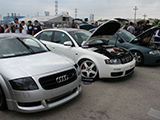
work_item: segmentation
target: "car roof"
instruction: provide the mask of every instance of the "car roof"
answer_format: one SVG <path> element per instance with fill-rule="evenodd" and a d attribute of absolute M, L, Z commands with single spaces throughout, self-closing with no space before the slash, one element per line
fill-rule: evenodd
<path fill-rule="evenodd" d="M 45 29 L 42 31 L 51 30 L 60 30 L 68 32 L 72 32 L 81 31 L 87 31 L 83 29 L 71 28 L 55 28 L 53 29 Z"/>
<path fill-rule="evenodd" d="M 0 35 L 0 39 L 8 38 L 8 39 L 12 38 L 21 37 L 29 37 L 27 38 L 32 37 L 31 35 L 19 33 L 1 33 Z"/>

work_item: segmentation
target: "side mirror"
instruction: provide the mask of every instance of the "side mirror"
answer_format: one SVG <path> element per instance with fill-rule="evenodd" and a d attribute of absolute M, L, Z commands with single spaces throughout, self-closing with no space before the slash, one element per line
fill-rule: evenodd
<path fill-rule="evenodd" d="M 65 47 L 66 46 L 73 46 L 73 43 L 71 41 L 67 41 L 63 43 Z"/>

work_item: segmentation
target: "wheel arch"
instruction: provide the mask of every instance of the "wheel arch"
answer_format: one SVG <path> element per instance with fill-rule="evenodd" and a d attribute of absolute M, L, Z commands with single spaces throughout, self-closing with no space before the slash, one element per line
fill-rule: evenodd
<path fill-rule="evenodd" d="M 10 93 L 7 85 L 4 79 L 0 73 L 0 86 L 6 98 L 6 99 L 10 99 L 11 98 L 11 94 Z"/>
<path fill-rule="evenodd" d="M 131 51 L 136 51 L 140 53 L 144 59 L 144 56 L 142 52 L 136 49 L 132 49 L 129 51 L 133 52 Z"/>
<path fill-rule="evenodd" d="M 99 78 L 99 65 L 98 67 L 97 62 L 91 59 L 86 57 L 87 58 L 82 58 L 77 62 L 80 67 L 80 64 L 86 60 L 89 60 L 95 63 L 96 66 L 98 71 L 96 78 Z"/>
<path fill-rule="evenodd" d="M 145 58 L 142 52 L 136 49 L 132 49 L 129 51 L 134 52 L 132 51 L 139 52 L 141 54 L 142 58 L 143 59 L 142 64 L 144 64 Z"/>

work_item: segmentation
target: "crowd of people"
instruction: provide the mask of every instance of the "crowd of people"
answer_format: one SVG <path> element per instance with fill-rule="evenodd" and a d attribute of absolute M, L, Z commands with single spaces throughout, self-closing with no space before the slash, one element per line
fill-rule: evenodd
<path fill-rule="evenodd" d="M 2 26 L 1 24 L 0 27 L 0 33 L 18 33 L 34 35 L 40 31 L 41 31 L 41 29 L 40 25 L 39 25 L 37 20 L 34 21 L 34 25 L 33 26 L 32 21 L 29 20 L 27 26 L 25 22 L 26 21 L 22 21 L 20 24 L 17 18 L 16 17 L 13 24 L 13 22 L 9 25 L 6 24 Z M 136 36 L 143 32 L 144 31 L 152 27 L 150 24 L 149 20 L 148 19 L 144 25 L 140 25 L 140 24 L 138 21 L 136 25 L 131 22 L 129 23 L 127 23 L 121 28 L 126 30 L 128 31 L 134 35 Z M 156 41 L 160 41 L 160 30 L 157 30 L 154 35 L 154 40 Z M 71 26 L 73 28 L 79 28 L 78 25 L 78 23 L 74 23 L 74 20 Z M 92 23 L 93 27 L 94 28 L 95 28 L 99 27 L 98 22 L 93 23 L 95 24 Z M 63 27 L 67 27 L 67 26 L 66 22 Z M 160 23 L 158 24 L 159 26 L 160 24 Z"/>
<path fill-rule="evenodd" d="M 150 24 L 149 20 L 147 20 L 145 24 L 141 25 L 140 24 L 138 21 L 136 25 L 133 24 L 133 22 L 127 23 L 123 26 L 123 30 L 124 29 L 128 31 L 134 35 L 136 36 L 143 32 L 144 31 L 152 27 Z"/>
<path fill-rule="evenodd" d="M 28 25 L 26 25 L 25 21 L 22 21 L 20 24 L 17 18 L 15 18 L 14 23 L 11 23 L 10 26 L 6 24 L 2 25 L 4 26 L 0 25 L 0 33 L 18 33 L 27 34 L 34 35 L 40 31 L 41 31 L 41 29 L 40 25 L 39 25 L 37 20 L 34 21 L 34 25 L 33 26 L 32 21 L 28 21 Z"/>
<path fill-rule="evenodd" d="M 121 28 L 127 30 L 128 31 L 134 35 L 137 36 L 144 31 L 152 27 L 150 24 L 149 20 L 147 20 L 145 24 L 141 25 L 140 24 L 138 21 L 136 25 L 135 25 L 131 22 L 129 23 L 127 23 Z M 157 30 L 154 34 L 154 40 L 158 42 L 160 41 L 160 30 Z M 158 24 L 160 27 L 160 22 Z"/>

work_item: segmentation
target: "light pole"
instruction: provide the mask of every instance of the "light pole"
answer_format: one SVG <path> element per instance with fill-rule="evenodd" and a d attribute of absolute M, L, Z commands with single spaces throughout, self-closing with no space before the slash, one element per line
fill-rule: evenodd
<path fill-rule="evenodd" d="M 146 16 L 147 17 L 146 13 L 143 15 L 145 21 Z"/>
<path fill-rule="evenodd" d="M 132 9 L 135 10 L 134 17 L 134 23 L 136 23 L 136 12 L 138 9 L 136 5 L 135 8 Z"/>
<path fill-rule="evenodd" d="M 78 10 L 76 7 L 75 12 L 75 18 L 77 18 L 77 12 L 78 14 L 77 10 Z"/>

